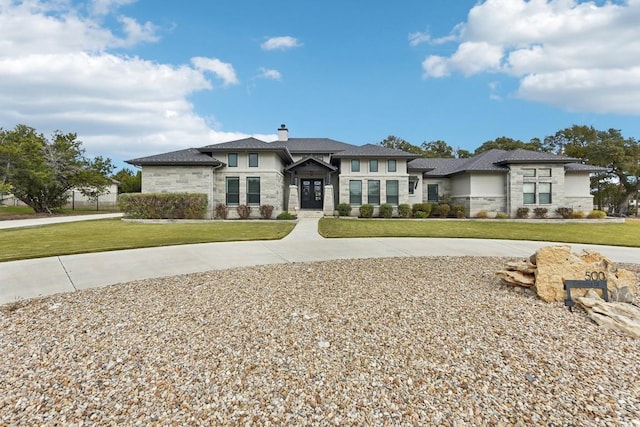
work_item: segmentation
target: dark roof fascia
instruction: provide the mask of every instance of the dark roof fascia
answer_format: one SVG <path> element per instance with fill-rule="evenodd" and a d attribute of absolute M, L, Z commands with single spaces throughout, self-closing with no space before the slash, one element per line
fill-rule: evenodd
<path fill-rule="evenodd" d="M 242 148 L 224 147 L 220 148 L 202 147 L 197 150 L 203 153 L 211 153 L 212 155 L 215 153 L 236 153 L 240 152 L 244 153 L 265 152 L 273 152 L 279 155 L 281 159 L 287 162 L 292 162 L 293 159 L 289 150 L 285 147 L 266 147 Z"/>
<path fill-rule="evenodd" d="M 226 164 L 215 159 L 211 162 L 197 161 L 193 162 L 183 161 L 136 161 L 136 159 L 131 159 L 124 162 L 136 166 L 226 166 Z"/>
<path fill-rule="evenodd" d="M 300 165 L 305 163 L 308 161 L 312 161 L 316 163 L 321 166 L 326 168 L 333 172 L 337 171 L 336 167 L 330 164 L 316 158 L 312 157 L 306 157 L 297 161 L 286 167 L 285 167 L 284 171 L 288 171 L 295 168 Z"/>
<path fill-rule="evenodd" d="M 577 159 L 544 159 L 532 160 L 534 159 L 526 160 L 505 160 L 493 163 L 499 165 L 507 165 L 528 164 L 562 164 L 575 163 Z"/>

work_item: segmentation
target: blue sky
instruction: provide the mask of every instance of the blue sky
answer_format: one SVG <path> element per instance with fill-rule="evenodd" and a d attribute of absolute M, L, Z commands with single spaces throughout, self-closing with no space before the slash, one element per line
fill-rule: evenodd
<path fill-rule="evenodd" d="M 455 148 L 473 149 L 501 135 L 523 140 L 550 135 L 573 124 L 620 129 L 626 137 L 640 137 L 640 0 L 616 1 L 530 0 L 405 0 L 397 2 L 371 0 L 279 1 L 239 1 L 97 0 L 80 2 L 67 0 L 0 0 L 0 126 L 8 130 L 21 122 L 49 135 L 52 131 L 77 132 L 89 155 L 104 155 L 118 162 L 136 157 L 252 136 L 272 141 L 279 125 L 286 122 L 292 137 L 328 137 L 358 145 L 378 142 L 392 134 L 418 145 L 425 141 L 443 140 Z"/>

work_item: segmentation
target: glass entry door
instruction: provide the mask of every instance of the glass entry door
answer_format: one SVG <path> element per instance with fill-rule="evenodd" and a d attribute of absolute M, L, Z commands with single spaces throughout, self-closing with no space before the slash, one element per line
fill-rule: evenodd
<path fill-rule="evenodd" d="M 323 207 L 323 192 L 324 188 L 323 183 L 323 179 L 301 179 L 301 209 L 312 209 L 321 210 Z"/>

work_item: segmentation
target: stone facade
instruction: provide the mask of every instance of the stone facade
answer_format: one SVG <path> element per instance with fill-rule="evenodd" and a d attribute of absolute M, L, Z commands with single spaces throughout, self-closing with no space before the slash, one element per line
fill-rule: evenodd
<path fill-rule="evenodd" d="M 212 217 L 214 204 L 214 168 L 211 166 L 147 166 L 142 169 L 142 193 L 199 193 L 207 195 L 208 201 L 207 217 Z"/>

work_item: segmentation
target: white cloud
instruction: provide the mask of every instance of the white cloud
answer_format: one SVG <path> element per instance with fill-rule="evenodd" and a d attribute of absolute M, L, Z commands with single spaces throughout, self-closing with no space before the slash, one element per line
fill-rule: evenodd
<path fill-rule="evenodd" d="M 257 78 L 261 78 L 275 80 L 281 80 L 282 76 L 280 72 L 278 70 L 261 67 L 259 70 L 259 74 L 258 74 Z"/>
<path fill-rule="evenodd" d="M 213 58 L 196 57 L 191 60 L 196 69 L 202 71 L 208 71 L 213 73 L 223 80 L 225 85 L 238 84 L 239 82 L 232 64 L 222 62 L 219 59 Z"/>
<path fill-rule="evenodd" d="M 485 0 L 470 10 L 467 21 L 458 27 L 461 40 L 455 52 L 448 56 L 429 55 L 422 63 L 425 78 L 444 77 L 458 72 L 467 76 L 486 72 L 503 74 L 518 79 L 520 83 L 516 95 L 522 98 L 556 105 L 569 110 L 635 114 L 640 114 L 640 92 L 638 88 L 638 71 L 640 64 L 640 0 L 629 0 L 625 2 L 604 2 L 565 0 Z"/>
<path fill-rule="evenodd" d="M 261 44 L 261 48 L 264 50 L 283 50 L 302 46 L 302 43 L 299 42 L 298 39 L 290 36 L 271 37 Z"/>
<path fill-rule="evenodd" d="M 413 32 L 415 33 L 410 33 L 408 37 L 410 46 L 416 46 L 423 43 L 427 43 L 431 41 L 431 37 L 429 33 L 430 32 Z"/>
<path fill-rule="evenodd" d="M 214 88 L 209 72 L 221 79 L 224 85 L 237 84 L 238 79 L 232 65 L 215 58 L 195 57 L 190 64 L 172 65 L 114 53 L 108 50 L 157 40 L 156 28 L 152 23 L 140 24 L 132 18 L 116 14 L 111 21 L 120 23 L 120 27 L 112 30 L 101 23 L 102 15 L 116 12 L 119 7 L 135 0 L 95 0 L 84 10 L 76 8 L 69 0 L 35 0 L 19 3 L 0 0 L 0 107 L 1 128 L 10 128 L 22 122 L 46 134 L 58 129 L 64 132 L 77 132 L 89 155 L 102 155 L 122 160 L 171 150 L 204 145 L 248 136 L 239 132 L 225 132 L 218 126 L 212 128 L 210 120 L 197 115 L 188 97 L 194 93 Z"/>

